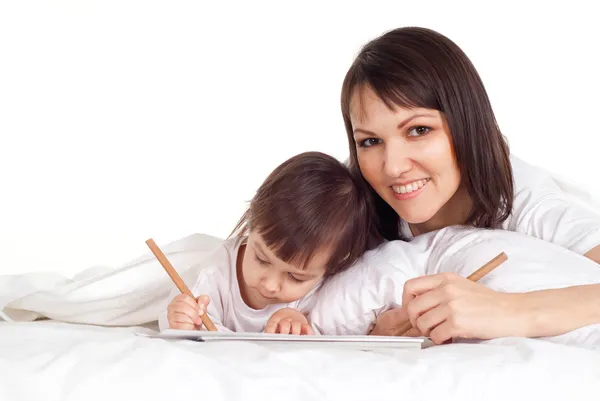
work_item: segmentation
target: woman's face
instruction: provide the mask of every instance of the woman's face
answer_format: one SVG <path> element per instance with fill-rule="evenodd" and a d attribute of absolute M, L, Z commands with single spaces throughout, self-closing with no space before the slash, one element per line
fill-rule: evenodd
<path fill-rule="evenodd" d="M 454 156 L 449 129 L 443 115 L 437 110 L 420 108 L 410 109 L 396 107 L 393 112 L 375 94 L 371 89 L 356 90 L 352 99 L 350 113 L 359 166 L 364 177 L 373 188 L 396 212 L 405 221 L 414 225 L 427 224 L 433 220 L 446 220 L 453 208 L 444 206 L 456 195 L 461 183 L 460 173 Z"/>

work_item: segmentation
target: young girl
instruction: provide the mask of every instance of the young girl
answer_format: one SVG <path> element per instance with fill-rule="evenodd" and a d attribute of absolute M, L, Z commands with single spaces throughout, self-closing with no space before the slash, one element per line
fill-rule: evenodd
<path fill-rule="evenodd" d="M 328 279 L 352 266 L 363 253 L 379 244 L 381 240 L 374 225 L 373 208 L 361 180 L 354 177 L 342 163 L 321 152 L 306 152 L 291 158 L 279 166 L 268 176 L 253 198 L 248 209 L 228 239 L 203 261 L 203 266 L 191 290 L 195 298 L 173 292 L 167 311 L 159 320 L 161 331 L 167 328 L 187 330 L 202 329 L 200 315 L 207 313 L 219 331 L 262 332 L 288 334 L 314 334 L 306 316 L 314 302 L 316 290 Z"/>

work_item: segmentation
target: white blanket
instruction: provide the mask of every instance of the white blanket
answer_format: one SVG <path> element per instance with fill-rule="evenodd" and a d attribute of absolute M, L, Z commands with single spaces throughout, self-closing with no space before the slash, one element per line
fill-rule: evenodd
<path fill-rule="evenodd" d="M 146 254 L 118 268 L 92 269 L 84 271 L 70 279 L 58 274 L 39 273 L 0 277 L 0 317 L 10 321 L 30 321 L 40 317 L 44 317 L 65 322 L 113 326 L 129 326 L 145 324 L 156 320 L 159 312 L 166 304 L 167 298 L 174 285 L 168 275 L 149 250 Z M 194 234 L 160 247 L 178 272 L 189 285 L 193 284 L 195 275 L 194 266 L 220 243 L 222 239 L 202 234 Z"/>

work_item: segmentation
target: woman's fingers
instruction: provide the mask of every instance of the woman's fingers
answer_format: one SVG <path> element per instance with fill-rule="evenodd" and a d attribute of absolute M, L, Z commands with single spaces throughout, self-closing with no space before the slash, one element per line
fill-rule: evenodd
<path fill-rule="evenodd" d="M 441 287 L 450 282 L 463 278 L 453 273 L 441 273 L 433 275 L 428 275 L 415 278 L 406 281 L 404 286 L 402 298 L 402 305 L 406 305 L 416 297 L 427 292 Z"/>
<path fill-rule="evenodd" d="M 416 279 L 406 285 L 411 294 L 406 296 L 406 300 L 412 298 L 405 306 L 412 325 L 431 338 L 436 343 L 440 344 L 457 337 L 485 339 L 494 338 L 507 335 L 519 321 L 518 312 L 519 308 L 518 299 L 510 294 L 496 292 L 478 283 L 462 277 L 450 274 L 444 274 Z"/>
<path fill-rule="evenodd" d="M 440 324 L 432 330 L 430 334 L 429 333 L 429 338 L 436 344 L 443 344 L 447 342 L 452 340 L 454 337 L 458 337 L 455 327 L 448 321 L 444 321 L 444 322 Z"/>
<path fill-rule="evenodd" d="M 413 327 L 417 327 L 417 321 L 420 316 L 437 307 L 450 301 L 455 297 L 460 296 L 459 291 L 452 287 L 452 284 L 447 284 L 442 286 L 421 294 L 416 297 L 406 305 L 406 312 L 407 310 L 409 320 Z M 424 331 L 419 327 L 422 333 L 426 335 Z"/>
<path fill-rule="evenodd" d="M 451 310 L 445 303 L 444 305 L 440 305 L 422 314 L 416 321 L 416 326 L 424 336 L 430 336 L 431 332 L 439 325 L 445 322 L 451 315 Z"/>

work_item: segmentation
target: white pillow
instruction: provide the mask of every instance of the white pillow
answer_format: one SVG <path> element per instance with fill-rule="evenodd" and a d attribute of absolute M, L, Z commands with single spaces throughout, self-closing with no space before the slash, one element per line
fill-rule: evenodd
<path fill-rule="evenodd" d="M 419 242 L 426 242 L 432 250 L 424 274 L 433 274 L 450 271 L 466 277 L 503 251 L 508 256 L 508 260 L 484 277 L 479 282 L 497 291 L 514 292 L 523 292 L 585 284 L 600 283 L 600 265 L 589 259 L 557 245 L 534 237 L 519 233 L 503 230 L 487 230 L 454 226 L 418 237 L 411 242 L 411 246 L 415 246 Z"/>
<path fill-rule="evenodd" d="M 382 312 L 401 304 L 404 283 L 413 277 L 444 272 L 454 272 L 465 278 L 503 251 L 509 259 L 478 282 L 494 290 L 504 292 L 524 292 L 586 284 L 600 283 L 600 265 L 583 256 L 548 242 L 519 233 L 503 230 L 489 230 L 454 226 L 416 237 L 411 242 L 397 241 L 387 242 L 375 250 L 365 254 L 361 260 L 347 271 L 332 278 L 320 289 L 311 317 L 313 325 L 317 331 L 327 334 L 366 334 L 376 317 Z M 594 325 L 551 339 L 563 342 L 586 342 L 585 346 L 600 345 L 600 325 Z"/>
<path fill-rule="evenodd" d="M 466 277 L 503 251 L 509 259 L 478 281 L 489 288 L 503 292 L 524 292 L 600 283 L 600 265 L 586 257 L 549 242 L 523 234 L 504 230 L 488 230 L 459 227 L 451 227 L 420 237 L 415 241 L 426 241 L 430 244 L 432 252 L 425 270 L 426 275 L 450 271 Z M 589 347 L 600 347 L 600 324 L 593 324 L 559 336 L 542 338 L 551 341 Z"/>

